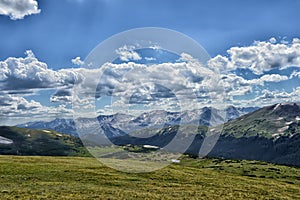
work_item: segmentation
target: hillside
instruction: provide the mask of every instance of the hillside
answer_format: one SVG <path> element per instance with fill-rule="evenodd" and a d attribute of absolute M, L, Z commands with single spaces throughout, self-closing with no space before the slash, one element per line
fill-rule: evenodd
<path fill-rule="evenodd" d="M 0 196 L 2 200 L 9 199 L 76 199 L 80 200 L 89 199 L 215 199 L 281 199 L 294 200 L 300 198 L 300 169 L 296 168 L 276 165 L 253 161 L 226 160 L 214 159 L 198 159 L 182 158 L 180 164 L 173 164 L 163 169 L 149 173 L 135 174 L 120 172 L 106 167 L 93 158 L 57 157 L 0 156 Z"/>
<path fill-rule="evenodd" d="M 257 136 L 277 139 L 281 136 L 292 136 L 300 133 L 300 104 L 292 103 L 282 103 L 265 107 L 248 114 L 242 116 L 225 124 L 224 129 L 224 134 L 229 135 L 236 137 L 246 137 Z"/>
<path fill-rule="evenodd" d="M 82 144 L 79 138 L 65 134 L 59 133 L 54 131 L 46 130 L 35 130 L 22 128 L 2 126 L 0 129 L 0 154 L 5 155 L 31 155 L 64 156 L 72 155 L 83 156 L 88 155 L 88 153 Z"/>
<path fill-rule="evenodd" d="M 281 104 L 277 104 L 265 107 L 253 112 L 240 117 L 234 120 L 225 123 L 223 132 L 212 152 L 208 155 L 213 156 L 229 158 L 242 159 L 261 160 L 276 163 L 300 166 L 300 105 L 295 103 L 283 103 Z"/>

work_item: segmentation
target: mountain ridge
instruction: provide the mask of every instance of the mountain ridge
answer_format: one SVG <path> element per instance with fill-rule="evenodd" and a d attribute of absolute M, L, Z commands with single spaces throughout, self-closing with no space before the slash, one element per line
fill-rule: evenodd
<path fill-rule="evenodd" d="M 192 123 L 209 126 L 210 124 L 211 115 L 210 113 L 215 108 L 205 107 L 201 109 L 195 109 L 187 111 L 181 112 L 172 112 L 164 111 L 160 110 L 142 113 L 142 114 L 136 117 L 130 115 L 122 114 L 118 113 L 113 115 L 99 115 L 97 118 L 100 124 L 108 123 L 125 131 L 126 132 L 132 132 L 139 128 L 150 127 L 161 127 L 171 125 L 175 125 L 188 123 Z M 39 121 L 16 125 L 17 127 L 35 129 L 49 129 L 68 134 L 72 135 L 77 136 L 76 126 L 73 119 L 63 119 L 57 118 L 49 122 Z M 259 109 L 258 107 L 244 107 L 240 108 L 232 106 L 229 106 L 226 110 L 226 114 L 225 121 L 234 119 L 249 112 Z M 84 117 L 82 120 L 86 123 L 89 119 Z M 222 119 L 219 121 L 222 122 Z"/>

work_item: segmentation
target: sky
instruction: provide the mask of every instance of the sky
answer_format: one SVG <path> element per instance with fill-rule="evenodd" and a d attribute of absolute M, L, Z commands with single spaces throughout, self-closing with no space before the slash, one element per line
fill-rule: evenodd
<path fill-rule="evenodd" d="M 99 79 L 96 75 L 100 69 L 83 69 L 84 60 L 98 44 L 118 33 L 135 28 L 150 27 L 158 27 L 170 29 L 180 32 L 193 39 L 205 49 L 210 57 L 206 67 L 211 72 L 206 74 L 201 62 L 195 61 L 192 55 L 180 54 L 174 59 L 170 53 L 155 49 L 140 51 L 128 46 L 117 49 L 119 53 L 119 62 L 106 63 L 107 70 L 102 77 L 101 87 L 97 88 L 97 114 L 110 113 L 111 109 L 112 83 L 117 88 L 133 89 L 138 83 L 134 81 L 138 78 L 143 81 L 144 88 L 137 90 L 131 99 L 130 106 L 147 109 L 177 108 L 180 96 L 171 94 L 170 89 L 157 84 L 147 85 L 148 78 L 154 76 L 156 81 L 167 80 L 178 84 L 177 94 L 187 94 L 187 89 L 193 91 L 197 95 L 192 99 L 197 106 L 188 102 L 185 108 L 209 105 L 222 92 L 222 101 L 237 106 L 263 106 L 286 101 L 297 101 L 300 93 L 299 81 L 300 73 L 300 43 L 299 12 L 300 2 L 296 0 L 275 1 L 248 1 L 230 0 L 226 1 L 206 0 L 186 0 L 58 0 L 45 1 L 27 0 L 0 0 L 0 125 L 12 125 L 34 120 L 49 120 L 59 117 L 72 117 L 74 113 L 72 106 L 74 99 L 73 86 L 79 82 L 83 84 L 79 86 L 89 91 L 91 83 L 83 80 Z M 126 91 L 120 89 L 114 93 L 116 107 L 126 100 Z M 79 105 L 85 105 L 87 110 L 93 109 L 89 96 L 84 99 L 78 99 Z M 119 77 L 133 69 L 140 69 L 132 77 L 125 81 Z M 152 63 L 152 67 L 146 66 L 141 60 Z M 162 55 L 167 58 L 161 62 L 152 61 L 162 59 Z M 162 73 L 167 70 L 172 70 L 172 73 Z M 157 76 L 164 74 L 164 78 Z M 177 77 L 184 78 L 186 82 Z"/>

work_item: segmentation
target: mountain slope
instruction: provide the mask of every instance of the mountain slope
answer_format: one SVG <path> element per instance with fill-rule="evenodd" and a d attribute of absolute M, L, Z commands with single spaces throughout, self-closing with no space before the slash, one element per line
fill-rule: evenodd
<path fill-rule="evenodd" d="M 74 155 L 81 156 L 88 155 L 79 138 L 64 134 L 59 133 L 54 131 L 44 130 L 34 130 L 22 128 L 2 126 L 0 128 L 0 154 L 19 155 L 34 155 L 63 156 Z"/>
<path fill-rule="evenodd" d="M 280 104 L 277 104 L 270 106 L 265 107 L 240 117 L 225 124 L 224 129 L 224 135 L 231 135 L 235 137 L 239 137 L 246 136 L 244 137 L 256 136 L 260 136 L 268 138 L 273 138 L 275 139 L 281 136 L 292 136 L 292 135 L 300 132 L 300 104 L 292 103 L 284 103 Z"/>
<path fill-rule="evenodd" d="M 260 160 L 282 164 L 284 164 L 300 166 L 300 105 L 295 103 L 284 103 L 265 107 L 251 113 L 247 114 L 229 122 L 224 125 L 223 133 L 215 146 L 209 155 L 211 156 L 240 159 L 247 159 Z"/>
<path fill-rule="evenodd" d="M 63 133 L 69 134 L 72 135 L 77 135 L 75 124 L 73 120 L 71 119 L 61 119 L 57 118 L 49 122 L 41 121 L 31 122 L 24 124 L 16 125 L 21 128 L 40 129 L 48 129 Z"/>

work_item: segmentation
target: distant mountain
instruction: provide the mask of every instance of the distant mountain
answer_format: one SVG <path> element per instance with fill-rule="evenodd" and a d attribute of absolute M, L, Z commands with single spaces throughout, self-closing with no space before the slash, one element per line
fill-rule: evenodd
<path fill-rule="evenodd" d="M 77 134 L 75 124 L 73 119 L 61 119 L 57 118 L 52 121 L 48 122 L 43 121 L 31 122 L 24 124 L 17 125 L 17 127 L 23 128 L 38 129 L 47 129 L 52 130 L 63 133 L 76 136 Z"/>
<path fill-rule="evenodd" d="M 99 123 L 97 125 L 93 119 L 85 118 L 80 119 L 80 126 L 90 126 L 94 128 L 101 127 L 105 125 L 110 125 L 115 128 L 122 130 L 127 133 L 133 132 L 140 129 L 148 127 L 160 127 L 160 128 L 172 125 L 187 124 L 197 124 L 201 125 L 210 126 L 211 125 L 212 113 L 216 113 L 217 119 L 215 119 L 214 123 L 218 123 L 220 124 L 226 121 L 235 119 L 247 113 L 258 109 L 257 107 L 239 108 L 231 106 L 224 111 L 223 116 L 221 116 L 222 112 L 214 108 L 206 107 L 199 109 L 190 110 L 182 112 L 171 112 L 160 110 L 146 112 L 136 117 L 131 115 L 123 114 L 118 113 L 113 115 L 101 115 L 97 117 Z M 77 132 L 74 120 L 72 119 L 56 119 L 49 122 L 40 121 L 36 122 L 31 122 L 24 124 L 17 125 L 18 127 L 34 129 L 48 129 L 72 135 L 77 136 Z"/>
<path fill-rule="evenodd" d="M 0 155 L 37 155 L 60 156 L 70 156 L 68 155 L 77 156 L 85 156 L 90 155 L 84 147 L 80 139 L 76 137 L 48 130 L 35 130 L 15 127 L 1 126 L 0 129 Z"/>

